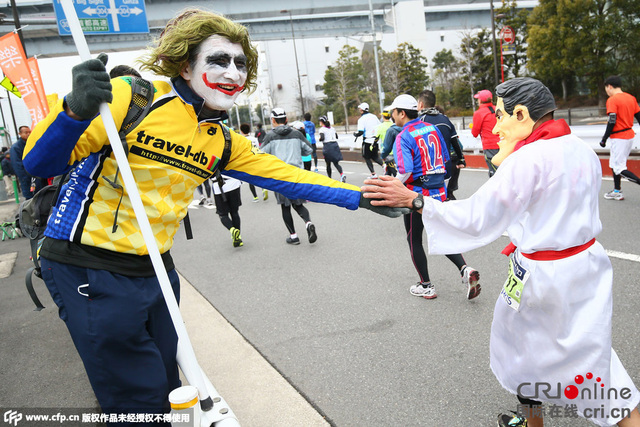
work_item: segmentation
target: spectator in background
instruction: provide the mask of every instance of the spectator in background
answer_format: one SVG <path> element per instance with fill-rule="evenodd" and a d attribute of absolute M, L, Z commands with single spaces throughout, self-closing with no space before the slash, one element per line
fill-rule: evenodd
<path fill-rule="evenodd" d="M 294 129 L 298 130 L 307 140 L 311 144 L 310 138 L 306 131 L 306 128 L 304 123 L 300 121 L 294 121 L 289 125 Z M 302 155 L 303 167 L 305 170 L 310 171 L 312 164 L 312 153 L 307 155 Z M 316 150 L 315 149 L 315 144 L 312 144 L 312 149 Z"/>
<path fill-rule="evenodd" d="M 627 159 L 630 153 L 635 135 L 632 129 L 634 116 L 640 124 L 640 108 L 635 97 L 621 90 L 621 79 L 617 76 L 610 76 L 605 81 L 605 91 L 609 97 L 606 103 L 606 108 L 608 116 L 608 124 L 600 144 L 604 149 L 607 139 L 611 136 L 611 143 L 609 165 L 613 172 L 614 184 L 614 189 L 603 196 L 608 200 L 624 200 L 624 196 L 621 190 L 621 177 L 623 176 L 636 184 L 640 184 L 640 179 L 627 169 Z"/>
<path fill-rule="evenodd" d="M 336 170 L 340 173 L 340 182 L 346 182 L 346 177 L 340 164 L 339 163 L 343 158 L 338 142 L 337 132 L 335 130 L 331 125 L 329 119 L 325 116 L 321 116 L 319 119 L 321 126 L 319 133 L 319 138 L 323 145 L 323 154 L 326 164 L 327 176 L 331 179 L 332 173 L 331 163 L 335 166 Z"/>
<path fill-rule="evenodd" d="M 113 67 L 109 73 L 110 78 L 115 78 L 125 76 L 137 77 L 141 78 L 140 73 L 132 67 L 125 65 L 118 65 Z"/>
<path fill-rule="evenodd" d="M 254 137 L 258 139 L 259 144 L 262 144 L 263 141 L 266 134 L 266 133 L 263 128 L 263 124 L 261 123 L 257 123 L 256 126 L 256 130 L 254 134 Z"/>
<path fill-rule="evenodd" d="M 8 196 L 14 196 L 13 183 L 11 177 L 15 174 L 11 165 L 10 153 L 7 147 L 2 147 L 2 159 L 0 163 L 1 169 L 2 167 L 3 180 L 5 184 L 6 191 Z"/>
<path fill-rule="evenodd" d="M 307 139 L 311 142 L 313 151 L 312 155 L 314 162 L 314 172 L 318 172 L 318 160 L 317 153 L 316 140 L 315 136 L 316 130 L 315 124 L 311 120 L 311 113 L 305 113 L 304 116 L 305 120 L 304 122 L 305 130 L 307 135 Z"/>
<path fill-rule="evenodd" d="M 380 147 L 384 144 L 386 134 L 389 128 L 394 124 L 391 118 L 391 112 L 389 106 L 385 106 L 381 114 L 382 121 L 375 129 L 375 140 L 376 144 Z M 385 156 L 381 156 L 383 161 Z"/>
<path fill-rule="evenodd" d="M 478 100 L 479 108 L 474 112 L 471 132 L 474 137 L 480 136 L 485 159 L 489 173 L 489 177 L 493 176 L 497 168 L 490 160 L 496 155 L 499 150 L 498 143 L 499 139 L 498 135 L 493 134 L 492 131 L 496 124 L 495 111 L 495 107 L 492 103 L 492 93 L 488 90 L 481 90 L 473 96 Z"/>
<path fill-rule="evenodd" d="M 425 90 L 419 95 L 418 102 L 418 108 L 420 112 L 419 119 L 426 123 L 429 123 L 437 127 L 444 139 L 450 155 L 450 160 L 446 165 L 449 178 L 447 184 L 447 199 L 452 200 L 456 200 L 453 194 L 458 188 L 458 181 L 460 173 L 460 169 L 466 166 L 461 144 L 454 126 L 446 115 L 440 112 L 435 106 L 436 98 L 435 93 L 429 90 Z"/>
<path fill-rule="evenodd" d="M 240 125 L 240 130 L 241 134 L 251 141 L 252 144 L 255 149 L 259 149 L 259 140 L 255 137 L 250 135 L 250 126 L 247 122 Z M 249 184 L 250 190 L 253 196 L 253 201 L 258 203 L 258 199 L 256 189 L 253 184 Z M 262 191 L 263 195 L 263 199 L 265 202 L 268 198 L 268 190 L 264 189 Z"/>
<path fill-rule="evenodd" d="M 31 128 L 28 126 L 19 126 L 19 136 L 16 142 L 11 146 L 10 153 L 11 166 L 19 183 L 22 194 L 26 200 L 31 199 L 35 193 L 42 187 L 42 184 L 37 185 L 33 192 L 32 189 L 32 177 L 25 169 L 23 165 L 23 152 L 28 138 L 31 133 Z M 42 180 L 38 179 L 36 180 L 39 182 Z"/>
<path fill-rule="evenodd" d="M 214 193 L 216 211 L 222 224 L 230 231 L 233 247 L 239 247 L 243 246 L 240 229 L 241 221 L 239 214 L 239 207 L 242 205 L 240 189 L 242 181 L 223 175 L 223 180 L 222 189 L 218 182 L 214 180 L 212 184 L 212 188 Z"/>
<path fill-rule="evenodd" d="M 357 125 L 358 130 L 353 135 L 357 138 L 363 136 L 362 155 L 370 172 L 370 177 L 373 178 L 377 177 L 373 165 L 373 161 L 382 166 L 383 162 L 379 155 L 378 145 L 375 140 L 375 129 L 380 123 L 380 122 L 375 115 L 369 112 L 369 104 L 363 101 L 358 107 L 361 116 L 358 120 Z"/>
<path fill-rule="evenodd" d="M 301 168 L 303 167 L 302 155 L 310 155 L 312 150 L 311 145 L 307 139 L 297 130 L 287 125 L 287 117 L 284 109 L 275 107 L 271 113 L 271 118 L 272 130 L 267 133 L 261 147 L 263 152 L 274 155 L 288 164 Z M 309 243 L 314 243 L 317 239 L 315 227 L 311 221 L 309 212 L 304 205 L 305 199 L 290 199 L 280 193 L 275 193 L 276 199 L 281 206 L 283 220 L 290 234 L 286 239 L 286 243 L 293 245 L 299 245 L 300 241 L 296 232 L 291 211 L 292 207 L 305 222 Z"/>
<path fill-rule="evenodd" d="M 397 176 L 397 169 L 395 161 L 395 140 L 398 134 L 402 131 L 401 127 L 394 123 L 394 119 L 391 119 L 391 126 L 386 130 L 381 151 L 381 157 L 384 161 L 385 176 Z M 391 114 L 390 106 L 389 109 L 390 116 Z M 383 118 L 384 116 L 384 110 L 383 112 Z"/>

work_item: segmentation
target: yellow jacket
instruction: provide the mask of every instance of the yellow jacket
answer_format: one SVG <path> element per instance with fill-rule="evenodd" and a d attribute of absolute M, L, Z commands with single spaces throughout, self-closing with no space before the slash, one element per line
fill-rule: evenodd
<path fill-rule="evenodd" d="M 64 187 L 47 225 L 46 236 L 122 253 L 146 255 L 147 250 L 126 191 L 115 188 L 104 179 L 114 180 L 117 166 L 100 116 L 86 121 L 73 120 L 65 112 L 61 100 L 47 117 L 34 128 L 25 148 L 24 163 L 27 170 L 35 176 L 46 177 L 59 175 L 75 166 L 68 183 Z M 214 120 L 199 121 L 196 112 L 203 106 L 201 101 L 179 77 L 171 82 L 154 81 L 155 91 L 152 108 L 144 119 L 127 137 L 128 159 L 161 253 L 170 249 L 180 221 L 186 214 L 196 187 L 214 174 L 223 151 L 224 137 L 220 127 L 224 125 Z M 283 194 L 291 198 L 299 198 L 357 209 L 360 198 L 359 188 L 287 165 L 275 157 L 261 152 L 246 138 L 232 131 L 232 153 L 224 174 Z M 130 104 L 132 91 L 127 79 L 120 78 L 112 80 L 114 98 L 109 106 L 117 128 L 121 126 Z M 115 212 L 121 197 L 121 190 L 125 193 L 118 214 L 116 232 L 112 231 Z"/>

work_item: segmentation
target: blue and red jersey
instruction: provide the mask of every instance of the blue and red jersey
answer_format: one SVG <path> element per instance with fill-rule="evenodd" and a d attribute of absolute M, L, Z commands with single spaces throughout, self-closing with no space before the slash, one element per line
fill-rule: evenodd
<path fill-rule="evenodd" d="M 439 130 L 433 125 L 422 121 L 418 118 L 407 122 L 396 138 L 394 148 L 398 173 L 407 187 L 412 190 L 442 201 L 446 200 L 445 177 L 446 172 L 445 162 L 449 160 L 449 154 L 443 137 Z"/>

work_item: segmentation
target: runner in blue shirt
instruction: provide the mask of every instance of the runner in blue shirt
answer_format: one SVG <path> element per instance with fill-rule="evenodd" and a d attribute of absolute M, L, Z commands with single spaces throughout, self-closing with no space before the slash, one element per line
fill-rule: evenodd
<path fill-rule="evenodd" d="M 317 146 L 316 145 L 316 140 L 315 136 L 316 130 L 315 124 L 311 120 L 311 113 L 305 113 L 304 115 L 305 121 L 303 122 L 305 127 L 306 132 L 310 141 L 312 145 L 313 150 L 312 155 L 314 163 L 314 172 L 318 172 L 318 160 L 316 150 Z"/>
<path fill-rule="evenodd" d="M 418 193 L 421 200 L 424 195 L 442 201 L 446 200 L 445 178 L 446 172 L 445 164 L 449 159 L 449 153 L 441 133 L 434 125 L 421 121 L 418 117 L 418 104 L 416 99 L 409 94 L 397 96 L 390 108 L 395 124 L 403 128 L 396 138 L 394 148 L 399 179 L 410 189 Z M 437 297 L 434 287 L 429 278 L 426 255 L 422 242 L 423 226 L 422 215 L 418 212 L 423 206 L 415 206 L 411 213 L 404 215 L 404 222 L 412 260 L 420 278 L 419 282 L 410 288 L 411 295 L 432 299 Z M 462 254 L 445 255 L 456 265 L 462 277 L 462 282 L 467 288 L 467 299 L 473 299 L 480 294 L 479 271 L 467 266 Z"/>

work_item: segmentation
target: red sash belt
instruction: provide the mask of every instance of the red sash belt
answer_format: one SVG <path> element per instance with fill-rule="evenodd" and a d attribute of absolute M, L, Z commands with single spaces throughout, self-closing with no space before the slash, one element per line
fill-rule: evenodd
<path fill-rule="evenodd" d="M 520 253 L 526 258 L 538 261 L 549 261 L 563 259 L 572 256 L 585 250 L 592 246 L 595 243 L 596 239 L 594 238 L 584 244 L 559 251 L 548 250 L 529 253 Z M 509 243 L 503 250 L 501 253 L 508 256 L 515 251 L 516 247 L 513 243 Z"/>

